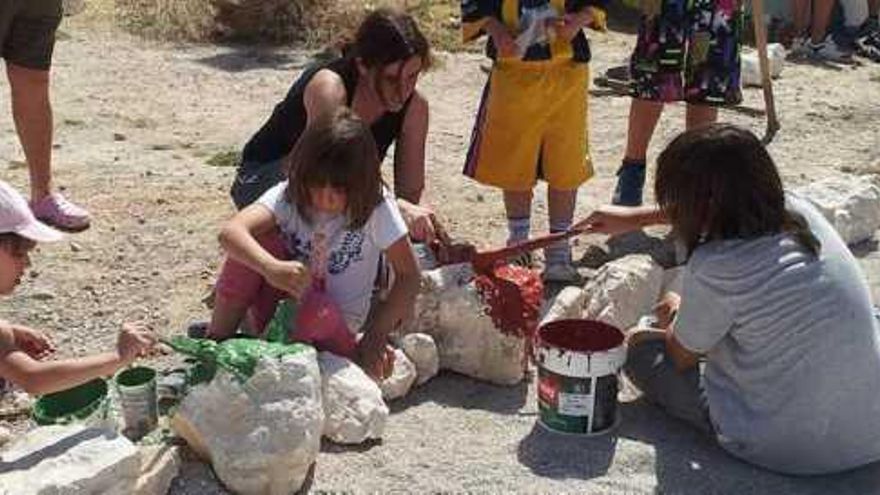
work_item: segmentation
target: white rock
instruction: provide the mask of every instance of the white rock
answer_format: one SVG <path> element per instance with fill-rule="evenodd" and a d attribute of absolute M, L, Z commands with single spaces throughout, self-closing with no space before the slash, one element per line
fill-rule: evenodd
<path fill-rule="evenodd" d="M 167 493 L 174 478 L 178 475 L 181 464 L 180 447 L 169 445 L 140 446 L 141 469 L 134 493 L 138 495 L 154 495 Z"/>
<path fill-rule="evenodd" d="M 396 399 L 405 396 L 416 381 L 418 374 L 416 366 L 401 349 L 395 349 L 394 353 L 395 359 L 392 375 L 383 381 L 380 385 L 383 398 L 387 401 Z"/>
<path fill-rule="evenodd" d="M 46 426 L 35 429 L 18 438 L 0 457 L 0 495 L 47 495 L 51 494 L 82 495 L 90 494 L 127 495 L 134 492 L 140 468 L 140 456 L 137 448 L 125 437 L 111 430 L 79 426 Z"/>
<path fill-rule="evenodd" d="M 541 320 L 541 324 L 562 319 L 579 318 L 583 312 L 586 300 L 586 293 L 583 289 L 573 286 L 568 286 L 561 290 L 552 300 L 548 301 L 546 310 Z"/>
<path fill-rule="evenodd" d="M 319 354 L 325 420 L 323 430 L 323 435 L 334 442 L 342 444 L 359 444 L 370 439 L 380 439 L 383 434 L 389 411 L 382 397 L 382 393 L 377 384 L 358 366 L 347 359 L 327 352 L 323 352 Z"/>
<path fill-rule="evenodd" d="M 259 361 L 252 377 L 243 383 L 221 369 L 211 382 L 194 387 L 182 402 L 171 423 L 175 431 L 186 440 L 194 451 L 211 462 L 219 479 L 235 493 L 285 495 L 297 491 L 302 485 L 318 453 L 323 422 L 319 372 L 315 350 L 308 349 L 302 352 L 277 359 L 263 359 Z"/>
<path fill-rule="evenodd" d="M 400 341 L 400 347 L 410 360 L 415 364 L 417 371 L 417 385 L 421 385 L 437 375 L 439 371 L 439 353 L 435 342 L 431 335 L 423 333 L 414 333 L 403 336 Z"/>
<path fill-rule="evenodd" d="M 438 298 L 439 314 L 438 327 L 428 334 L 433 336 L 438 348 L 441 368 L 448 369 L 476 378 L 503 385 L 512 385 L 520 382 L 524 376 L 524 361 L 525 343 L 524 339 L 502 333 L 486 313 L 484 305 L 473 282 L 473 275 L 469 266 L 457 265 L 438 269 L 439 274 L 428 274 L 440 282 L 433 297 Z"/>
<path fill-rule="evenodd" d="M 835 175 L 796 189 L 795 192 L 813 204 L 828 220 L 848 245 L 854 244 L 871 239 L 880 227 L 880 189 L 872 176 Z"/>
<path fill-rule="evenodd" d="M 663 279 L 663 270 L 649 255 L 629 255 L 603 265 L 585 287 L 586 297 L 586 307 L 583 314 L 585 318 L 600 320 L 625 331 L 635 325 L 641 316 L 650 313 L 659 296 Z"/>
<path fill-rule="evenodd" d="M 0 447 L 8 443 L 13 437 L 12 433 L 10 429 L 4 426 L 0 426 Z"/>
<path fill-rule="evenodd" d="M 743 84 L 747 86 L 756 86 L 761 87 L 763 84 L 760 69 L 759 59 L 757 51 L 753 50 L 744 50 L 741 56 L 741 79 Z M 785 62 L 786 52 L 784 46 L 778 43 L 771 43 L 767 47 L 770 72 L 771 78 L 776 79 L 781 75 Z"/>

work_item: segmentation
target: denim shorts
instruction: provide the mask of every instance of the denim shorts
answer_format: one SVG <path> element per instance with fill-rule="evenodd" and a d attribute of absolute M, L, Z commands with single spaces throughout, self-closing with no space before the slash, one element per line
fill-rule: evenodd
<path fill-rule="evenodd" d="M 55 34 L 62 18 L 62 0 L 1 0 L 0 5 L 0 53 L 7 62 L 25 68 L 39 70 L 49 70 L 55 43 Z"/>
<path fill-rule="evenodd" d="M 284 180 L 286 175 L 282 168 L 282 159 L 267 162 L 242 161 L 238 168 L 237 174 L 230 192 L 232 198 L 237 208 L 242 209 L 254 202 L 269 189 Z"/>

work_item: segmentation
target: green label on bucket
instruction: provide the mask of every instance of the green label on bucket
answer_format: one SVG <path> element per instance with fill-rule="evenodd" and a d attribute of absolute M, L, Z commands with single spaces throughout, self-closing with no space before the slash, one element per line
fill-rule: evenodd
<path fill-rule="evenodd" d="M 616 413 L 617 387 L 617 379 L 615 375 L 602 376 L 594 378 L 586 377 L 570 377 L 557 374 L 539 367 L 538 386 L 538 399 L 540 420 L 547 427 L 560 432 L 583 434 L 599 433 L 613 426 Z"/>

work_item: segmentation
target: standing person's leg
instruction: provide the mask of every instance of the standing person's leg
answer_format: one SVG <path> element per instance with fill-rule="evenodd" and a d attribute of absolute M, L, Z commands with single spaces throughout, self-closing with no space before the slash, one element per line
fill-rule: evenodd
<path fill-rule="evenodd" d="M 851 61 L 852 51 L 840 46 L 828 33 L 835 4 L 835 0 L 814 0 L 814 4 L 810 34 L 811 39 L 810 44 L 813 56 L 822 59 L 837 62 L 846 62 Z"/>
<path fill-rule="evenodd" d="M 503 196 L 508 227 L 508 234 L 507 245 L 514 244 L 528 239 L 530 232 L 530 218 L 532 198 L 533 194 L 531 190 L 520 191 L 504 190 Z"/>
<path fill-rule="evenodd" d="M 690 130 L 705 126 L 716 122 L 718 115 L 718 109 L 712 106 L 688 103 L 686 109 L 686 129 Z"/>
<path fill-rule="evenodd" d="M 549 229 L 551 233 L 567 232 L 572 226 L 578 188 L 594 174 L 589 149 L 589 103 L 587 93 L 582 89 L 589 85 L 589 68 L 585 63 L 556 67 L 548 71 L 550 84 L 545 85 L 543 95 L 549 110 L 545 117 L 545 126 L 542 134 L 541 159 L 542 176 L 548 182 L 548 199 Z M 578 282 L 580 277 L 572 262 L 571 246 L 566 240 L 545 248 L 544 280 L 550 282 L 571 283 Z"/>
<path fill-rule="evenodd" d="M 839 0 L 843 15 L 843 25 L 838 27 L 834 32 L 832 38 L 841 48 L 850 51 L 856 50 L 856 41 L 865 22 L 868 18 L 869 12 L 868 0 Z"/>
<path fill-rule="evenodd" d="M 790 50 L 792 55 L 797 56 L 802 56 L 807 54 L 809 45 L 809 31 L 812 5 L 810 0 L 790 0 L 790 7 L 792 14 L 792 20 L 794 31 L 794 36 L 791 43 Z"/>
<path fill-rule="evenodd" d="M 537 163 L 541 146 L 543 123 L 542 116 L 547 112 L 540 98 L 536 97 L 545 82 L 542 70 L 502 61 L 495 64 L 482 96 L 463 172 L 483 184 L 500 188 L 503 192 L 508 229 L 508 243 L 516 243 L 529 237 L 532 191 L 537 179 Z"/>
<path fill-rule="evenodd" d="M 10 85 L 13 117 L 29 168 L 31 183 L 31 207 L 38 218 L 61 229 L 76 231 L 83 230 L 89 227 L 90 220 L 88 212 L 70 202 L 58 193 L 52 193 L 51 157 L 53 134 L 52 110 L 49 95 L 50 66 L 55 40 L 55 33 L 62 17 L 61 0 L 32 0 L 21 4 L 11 21 L 3 43 L 3 56 L 7 64 L 7 74 Z"/>
<path fill-rule="evenodd" d="M 647 150 L 663 109 L 663 102 L 633 98 L 631 104 L 628 123 L 627 134 L 626 151 L 621 166 L 617 172 L 618 180 L 612 200 L 613 204 L 628 206 L 637 206 L 642 204 L 644 183 L 646 174 Z"/>
<path fill-rule="evenodd" d="M 672 0 L 659 0 L 654 2 L 642 2 L 643 8 L 636 45 L 630 60 L 630 70 L 632 77 L 632 100 L 629 113 L 625 154 L 617 174 L 618 180 L 611 203 L 627 206 L 637 206 L 642 204 L 646 169 L 647 150 L 663 109 L 663 103 L 682 100 L 684 96 L 682 76 L 687 35 L 687 2 Z"/>

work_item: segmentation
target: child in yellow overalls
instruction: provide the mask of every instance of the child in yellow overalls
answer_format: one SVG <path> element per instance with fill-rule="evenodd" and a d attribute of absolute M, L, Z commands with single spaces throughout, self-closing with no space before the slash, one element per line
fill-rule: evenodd
<path fill-rule="evenodd" d="M 509 234 L 508 245 L 529 237 L 532 191 L 538 177 L 548 182 L 550 232 L 566 231 L 571 227 L 578 187 L 593 174 L 588 148 L 587 103 L 589 46 L 583 27 L 603 28 L 605 19 L 604 0 L 462 0 L 463 37 L 467 41 L 488 33 L 487 53 L 495 62 L 484 91 L 473 132 L 464 173 L 482 183 L 503 189 Z M 560 243 L 545 250 L 544 280 L 556 282 L 568 282 L 578 279 L 568 243 Z"/>

